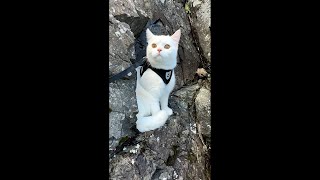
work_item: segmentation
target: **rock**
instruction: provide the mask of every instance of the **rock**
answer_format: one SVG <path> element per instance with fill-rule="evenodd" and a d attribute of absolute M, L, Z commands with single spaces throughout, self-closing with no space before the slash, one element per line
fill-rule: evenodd
<path fill-rule="evenodd" d="M 133 58 L 135 53 L 134 52 L 134 36 L 130 29 L 130 27 L 128 24 L 117 21 L 110 13 L 109 18 L 109 76 L 112 74 L 116 74 L 124 70 L 129 67 L 132 63 L 131 64 L 130 58 Z"/>
<path fill-rule="evenodd" d="M 208 74 L 204 68 L 198 68 L 196 74 L 197 72 L 197 74 L 200 78 L 205 77 L 209 76 L 208 75 Z"/>
<path fill-rule="evenodd" d="M 199 91 L 195 100 L 196 111 L 197 123 L 198 121 L 201 129 L 201 133 L 209 137 L 211 137 L 211 97 L 211 93 L 208 89 L 202 88 Z"/>
<path fill-rule="evenodd" d="M 136 166 L 136 162 L 135 160 L 137 155 L 131 154 L 127 154 L 123 156 L 117 156 L 117 158 L 112 159 L 109 164 L 109 172 L 110 174 L 109 179 L 114 180 L 126 180 L 131 179 L 136 180 L 138 180 L 142 179 L 138 176 L 139 172 Z"/>
<path fill-rule="evenodd" d="M 123 1 L 117 0 L 113 0 L 109 1 L 110 10 L 113 15 L 116 19 L 129 25 L 131 29 L 134 34 L 135 35 L 139 34 L 143 29 L 148 20 L 148 14 L 142 9 L 146 9 L 146 7 L 142 2 L 144 1 L 140 0 L 127 0 Z"/>
<path fill-rule="evenodd" d="M 136 100 L 135 91 L 136 82 L 132 80 L 119 80 L 117 81 L 109 84 L 109 106 L 112 111 L 121 112 L 125 113 L 127 117 L 128 116 L 132 116 L 133 112 L 138 112 Z"/>
<path fill-rule="evenodd" d="M 116 112 L 112 112 L 110 113 L 109 114 L 109 120 L 110 118 L 109 125 L 109 137 L 113 137 L 117 139 L 121 138 L 122 135 L 123 137 L 122 130 L 122 126 L 123 122 L 122 122 L 125 118 L 125 114 L 123 113 Z"/>
<path fill-rule="evenodd" d="M 167 166 L 163 169 L 159 170 L 156 172 L 155 173 L 153 176 L 152 180 L 162 180 L 167 179 L 165 180 L 170 180 L 174 179 L 174 168 L 171 167 L 171 166 Z"/>
<path fill-rule="evenodd" d="M 117 16 L 125 14 L 129 17 L 139 17 L 139 15 L 137 11 L 136 10 L 135 5 L 133 0 L 123 0 L 125 1 L 119 0 L 110 0 L 109 3 L 109 13 L 110 13 L 115 16 Z"/>
<path fill-rule="evenodd" d="M 135 92 L 135 80 L 120 80 L 116 82 L 109 84 L 109 107 L 110 111 L 109 116 L 109 149 L 114 150 L 118 145 L 120 138 L 127 136 L 132 137 L 135 133 L 132 128 L 135 124 L 136 119 L 135 115 L 138 111 L 137 106 Z M 111 137 L 115 137 L 112 140 Z"/>
<path fill-rule="evenodd" d="M 206 58 L 207 62 L 211 63 L 211 12 L 211 1 L 209 0 L 190 0 L 191 5 L 192 3 L 191 10 L 191 23 L 194 28 L 195 28 L 199 44 L 203 52 L 204 57 Z"/>
<path fill-rule="evenodd" d="M 173 91 L 175 91 L 181 88 L 185 83 L 184 81 L 182 68 L 180 64 L 178 64 L 175 69 L 174 72 L 175 70 L 176 83 Z"/>
<path fill-rule="evenodd" d="M 115 0 L 110 0 L 109 23 L 109 76 L 116 74 L 131 66 L 130 58 L 135 59 L 135 53 L 134 44 L 135 38 L 130 26 L 126 21 L 131 18 L 136 18 L 133 25 L 143 19 L 136 10 L 133 0 L 124 2 Z M 136 74 L 135 71 L 130 73 L 125 77 L 129 80 L 118 80 L 115 82 L 109 84 L 109 112 L 109 130 L 109 150 L 115 150 L 119 143 L 121 138 L 133 136 L 136 133 L 131 129 L 135 124 L 135 113 L 137 113 L 137 107 L 135 93 L 135 88 Z M 126 18 L 121 18 L 123 14 L 126 14 Z"/>
<path fill-rule="evenodd" d="M 197 84 L 194 85 L 190 86 L 188 86 L 186 87 L 173 93 L 173 95 L 180 98 L 182 100 L 180 101 L 179 102 L 179 103 L 183 103 L 187 102 L 192 103 L 192 101 L 194 97 L 196 90 L 197 90 L 201 87 Z M 186 108 L 188 107 L 183 107 Z"/>
<path fill-rule="evenodd" d="M 198 179 L 205 179 L 203 171 L 204 171 L 205 161 L 203 156 L 200 152 L 202 146 L 197 134 L 191 133 L 190 128 L 191 130 L 190 124 L 195 124 L 195 118 L 191 117 L 190 106 L 193 102 L 197 91 L 200 87 L 196 83 L 195 85 L 183 88 L 174 93 L 170 98 L 169 101 L 174 113 L 163 127 L 146 133 L 139 134 L 136 139 L 139 143 L 139 151 L 134 151 L 136 154 L 121 152 L 123 153 L 117 155 L 110 161 L 111 166 L 109 169 L 110 176 L 117 179 L 166 179 L 187 179 L 191 178 Z M 138 165 L 132 166 L 129 162 L 133 160 Z M 127 171 L 131 168 L 130 172 Z M 128 149 L 133 147 L 127 147 Z"/>

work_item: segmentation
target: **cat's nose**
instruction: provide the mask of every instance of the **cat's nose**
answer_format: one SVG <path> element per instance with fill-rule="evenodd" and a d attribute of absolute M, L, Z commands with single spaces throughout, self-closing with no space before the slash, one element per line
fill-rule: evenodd
<path fill-rule="evenodd" d="M 162 50 L 163 49 L 159 48 L 156 50 L 160 53 Z"/>

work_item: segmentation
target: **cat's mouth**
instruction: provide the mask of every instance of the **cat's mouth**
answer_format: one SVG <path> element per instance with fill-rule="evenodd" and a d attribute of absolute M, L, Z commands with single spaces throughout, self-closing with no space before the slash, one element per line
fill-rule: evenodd
<path fill-rule="evenodd" d="M 163 58 L 162 53 L 156 53 L 156 55 L 155 53 L 153 57 L 159 60 Z"/>

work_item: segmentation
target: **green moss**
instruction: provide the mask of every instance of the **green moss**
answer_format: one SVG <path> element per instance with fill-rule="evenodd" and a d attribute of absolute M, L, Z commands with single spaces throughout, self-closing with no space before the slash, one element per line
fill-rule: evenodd
<path fill-rule="evenodd" d="M 189 2 L 186 2 L 185 7 L 185 11 L 188 15 L 189 14 L 191 13 L 190 9 L 190 5 Z"/>
<path fill-rule="evenodd" d="M 129 138 L 128 136 L 123 136 L 125 137 L 121 137 L 119 141 L 119 145 L 120 145 L 127 141 Z"/>

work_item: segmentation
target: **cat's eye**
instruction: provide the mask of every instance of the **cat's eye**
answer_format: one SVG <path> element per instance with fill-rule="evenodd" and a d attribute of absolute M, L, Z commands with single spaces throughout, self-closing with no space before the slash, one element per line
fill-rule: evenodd
<path fill-rule="evenodd" d="M 156 48 L 157 46 L 154 42 L 152 45 L 152 48 Z"/>
<path fill-rule="evenodd" d="M 165 49 L 169 49 L 170 47 L 169 43 L 168 45 L 167 43 L 164 47 Z"/>

